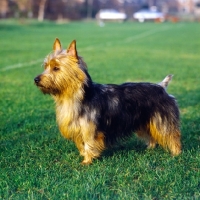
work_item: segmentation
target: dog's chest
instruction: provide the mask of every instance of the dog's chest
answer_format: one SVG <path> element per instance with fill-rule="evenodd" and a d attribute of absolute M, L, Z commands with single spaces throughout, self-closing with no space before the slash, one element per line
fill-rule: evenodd
<path fill-rule="evenodd" d="M 73 103 L 69 101 L 67 103 L 67 101 L 56 105 L 56 117 L 59 128 L 61 133 L 65 138 L 74 140 L 72 139 L 75 137 L 80 133 L 80 129 L 79 114 L 79 107 L 80 107 L 78 103 Z"/>

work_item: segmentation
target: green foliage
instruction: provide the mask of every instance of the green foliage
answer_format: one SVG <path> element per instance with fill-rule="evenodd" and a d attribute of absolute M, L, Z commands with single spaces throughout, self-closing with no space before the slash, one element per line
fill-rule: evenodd
<path fill-rule="evenodd" d="M 128 22 L 122 24 L 116 23 L 106 23 L 104 27 L 100 27 L 94 22 L 76 22 L 65 24 L 26 22 L 19 24 L 14 21 L 0 21 L 0 56 L 0 145 L 0 199 L 125 199 L 200 199 L 200 108 L 200 80 L 199 76 L 200 68 L 200 26 L 196 23 L 164 23 L 160 24 L 150 23 L 143 24 Z M 134 136 L 131 140 L 104 152 L 101 158 L 96 160 L 89 166 L 80 166 L 81 158 L 74 144 L 61 137 L 55 119 L 54 101 L 48 95 L 44 95 L 34 86 L 33 78 L 42 72 L 42 59 L 51 51 L 55 37 L 60 38 L 65 49 L 72 40 L 76 38 L 79 54 L 84 57 L 93 80 L 102 83 L 120 83 L 128 81 L 137 81 L 160 82 L 167 74 L 174 74 L 174 77 L 168 88 L 168 92 L 176 97 L 180 107 L 183 153 L 177 157 L 172 157 L 160 147 L 153 150 L 146 150 L 144 144 Z"/>

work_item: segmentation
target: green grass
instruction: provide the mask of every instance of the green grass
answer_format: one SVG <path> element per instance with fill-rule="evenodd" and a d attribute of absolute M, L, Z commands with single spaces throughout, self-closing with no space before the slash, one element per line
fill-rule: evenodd
<path fill-rule="evenodd" d="M 198 23 L 165 23 L 161 24 L 149 23 L 142 24 L 130 22 L 122 23 L 109 23 L 100 28 L 95 22 L 75 22 L 61 25 L 49 22 L 41 23 L 24 21 L 22 25 L 15 21 L 0 21 L 0 138 L 0 199 L 11 199 L 15 200 L 28 199 L 136 199 L 200 199 L 200 74 L 200 27 Z M 153 150 L 146 150 L 144 144 L 134 136 L 127 143 L 123 143 L 111 150 L 107 150 L 102 157 L 96 160 L 89 166 L 79 165 L 82 159 L 73 143 L 61 137 L 55 119 L 54 103 L 51 97 L 42 94 L 33 84 L 33 78 L 42 72 L 42 60 L 51 50 L 55 37 L 59 37 L 66 48 L 73 39 L 76 39 L 79 53 L 87 62 L 90 74 L 95 82 L 106 83 L 121 83 L 127 81 L 144 81 L 159 82 L 168 74 L 174 74 L 174 77 L 168 88 L 168 92 L 176 97 L 180 107 L 183 153 L 177 157 L 172 157 L 160 147 Z M 35 64 L 29 63 L 36 60 Z"/>

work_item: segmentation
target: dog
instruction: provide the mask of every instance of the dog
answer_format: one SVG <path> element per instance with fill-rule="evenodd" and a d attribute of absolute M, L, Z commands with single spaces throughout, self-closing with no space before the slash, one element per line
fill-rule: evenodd
<path fill-rule="evenodd" d="M 133 132 L 140 138 L 146 141 L 148 148 L 154 148 L 157 143 L 165 149 L 170 151 L 173 156 L 178 156 L 181 152 L 181 136 L 180 129 L 179 110 L 175 98 L 167 94 L 165 90 L 168 83 L 171 79 L 164 80 L 159 84 L 147 83 L 143 82 L 139 83 L 128 82 L 120 85 L 112 84 L 100 84 L 93 82 L 87 70 L 87 66 L 82 57 L 78 56 L 75 39 L 72 41 L 66 50 L 61 47 L 60 39 L 56 38 L 53 47 L 53 51 L 44 60 L 44 72 L 36 77 L 34 81 L 37 87 L 45 94 L 50 94 L 54 99 L 56 106 L 56 117 L 60 132 L 67 139 L 74 141 L 80 153 L 84 158 L 81 164 L 91 164 L 94 158 L 98 158 L 104 150 L 110 147 L 121 139 L 127 139 L 131 136 Z"/>

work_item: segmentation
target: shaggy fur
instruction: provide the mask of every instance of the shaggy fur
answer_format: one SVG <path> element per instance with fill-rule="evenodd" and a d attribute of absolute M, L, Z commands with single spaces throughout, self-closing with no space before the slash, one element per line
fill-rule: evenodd
<path fill-rule="evenodd" d="M 129 138 L 134 131 L 140 138 L 145 140 L 149 148 L 153 148 L 157 144 L 171 151 L 172 155 L 177 155 L 181 153 L 180 133 L 179 124 L 179 110 L 177 106 L 176 101 L 173 96 L 168 95 L 165 90 L 172 77 L 163 80 L 160 84 L 144 83 L 124 83 L 120 85 L 110 84 L 102 84 L 94 83 L 87 71 L 87 67 L 84 61 L 78 54 L 76 48 L 76 42 L 73 40 L 67 50 L 62 49 L 59 39 L 56 39 L 53 46 L 53 52 L 46 57 L 44 61 L 44 72 L 34 79 L 35 83 L 44 94 L 51 94 L 55 101 L 56 105 L 56 116 L 60 131 L 65 138 L 70 139 L 74 141 L 82 156 L 84 157 L 83 164 L 90 164 L 94 158 L 99 157 L 103 150 L 107 148 L 119 140 Z"/>

